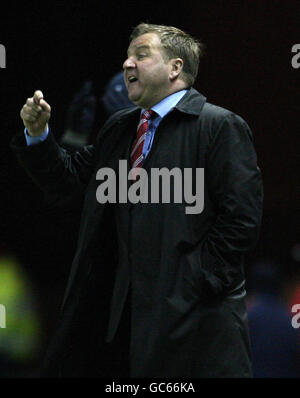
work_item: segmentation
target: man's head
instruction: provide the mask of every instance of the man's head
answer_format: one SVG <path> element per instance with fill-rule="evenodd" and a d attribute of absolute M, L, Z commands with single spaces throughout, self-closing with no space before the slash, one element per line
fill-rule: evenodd
<path fill-rule="evenodd" d="M 188 34 L 174 27 L 159 25 L 147 24 L 141 23 L 133 31 L 130 37 L 130 44 L 128 50 L 128 57 L 123 64 L 125 84 L 127 86 L 129 98 L 132 102 L 144 108 L 150 108 L 164 98 L 173 93 L 182 89 L 191 87 L 196 79 L 199 63 L 199 59 L 202 54 L 202 45 Z"/>

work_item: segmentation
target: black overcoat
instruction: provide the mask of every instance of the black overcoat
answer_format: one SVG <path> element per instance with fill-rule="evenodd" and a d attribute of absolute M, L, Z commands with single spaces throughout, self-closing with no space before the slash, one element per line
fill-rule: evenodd
<path fill-rule="evenodd" d="M 99 133 L 96 143 L 71 155 L 58 146 L 51 132 L 45 142 L 27 148 L 23 135 L 16 135 L 12 141 L 11 146 L 17 157 L 29 174 L 47 195 L 48 202 L 57 206 L 71 206 L 83 198 L 82 215 L 77 247 L 58 324 L 46 357 L 44 376 L 87 376 L 95 355 L 99 356 L 104 339 L 112 337 L 116 329 L 129 282 L 132 290 L 131 345 L 131 375 L 135 377 L 251 377 L 251 359 L 245 300 L 244 256 L 257 243 L 262 213 L 262 182 L 250 129 L 241 117 L 223 108 L 208 103 L 204 97 L 194 89 L 190 89 L 171 112 L 164 117 L 157 130 L 151 151 L 142 167 L 148 172 L 152 168 L 204 168 L 204 210 L 198 214 L 186 214 L 187 203 L 139 203 L 128 206 L 128 221 L 125 241 L 120 239 L 115 209 L 117 205 L 112 203 L 100 204 L 95 195 L 100 182 L 96 177 L 98 170 L 105 167 L 115 170 L 118 176 L 119 159 L 128 161 L 130 147 L 135 136 L 140 114 L 138 107 L 120 111 L 110 118 Z"/>

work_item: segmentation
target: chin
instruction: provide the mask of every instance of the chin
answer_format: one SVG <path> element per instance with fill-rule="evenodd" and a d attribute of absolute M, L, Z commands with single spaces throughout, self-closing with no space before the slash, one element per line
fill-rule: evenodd
<path fill-rule="evenodd" d="M 128 95 L 129 100 L 136 105 L 137 105 L 137 104 L 139 101 L 139 97 L 132 95 Z"/>
<path fill-rule="evenodd" d="M 138 100 L 131 99 L 129 98 L 132 103 L 137 106 L 139 106 L 139 104 Z"/>
<path fill-rule="evenodd" d="M 141 106 L 142 108 L 142 103 L 141 105 L 139 98 L 129 98 L 131 102 L 137 106 Z"/>

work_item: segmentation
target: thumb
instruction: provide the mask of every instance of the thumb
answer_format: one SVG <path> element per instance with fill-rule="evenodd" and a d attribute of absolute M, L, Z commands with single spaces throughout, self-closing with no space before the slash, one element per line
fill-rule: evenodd
<path fill-rule="evenodd" d="M 40 100 L 44 98 L 42 91 L 38 90 L 37 89 L 34 93 L 33 99 L 36 104 L 39 105 Z"/>

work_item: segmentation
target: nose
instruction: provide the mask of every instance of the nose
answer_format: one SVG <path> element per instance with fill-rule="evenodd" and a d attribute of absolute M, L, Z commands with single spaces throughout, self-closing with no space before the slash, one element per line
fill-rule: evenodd
<path fill-rule="evenodd" d="M 134 68 L 135 66 L 135 64 L 132 57 L 128 57 L 124 62 L 123 64 L 123 68 L 124 70 L 130 68 Z"/>

